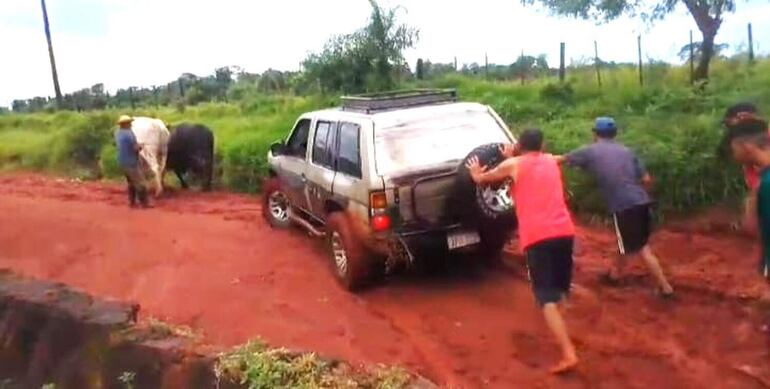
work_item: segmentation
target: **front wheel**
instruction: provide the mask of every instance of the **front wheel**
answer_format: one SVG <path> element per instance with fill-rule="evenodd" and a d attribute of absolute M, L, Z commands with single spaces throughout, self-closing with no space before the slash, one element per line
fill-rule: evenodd
<path fill-rule="evenodd" d="M 347 290 L 352 291 L 359 289 L 367 282 L 371 274 L 372 268 L 371 262 L 366 249 L 356 238 L 348 220 L 342 212 L 334 212 L 328 216 L 327 223 L 327 241 L 330 253 L 332 268 L 337 279 Z"/>
<path fill-rule="evenodd" d="M 277 177 L 271 177 L 266 180 L 263 186 L 262 213 L 267 222 L 273 227 L 284 229 L 289 227 L 291 223 L 289 216 L 290 208 L 288 197 L 283 191 L 281 187 L 280 182 Z"/>

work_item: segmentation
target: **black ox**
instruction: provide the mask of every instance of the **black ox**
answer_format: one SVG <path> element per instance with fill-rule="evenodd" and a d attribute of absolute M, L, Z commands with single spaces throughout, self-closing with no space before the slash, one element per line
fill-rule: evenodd
<path fill-rule="evenodd" d="M 190 124 L 184 123 L 175 127 L 170 136 L 168 144 L 168 155 L 166 169 L 174 171 L 178 178 L 182 187 L 186 189 L 189 187 L 183 178 L 188 171 L 193 173 L 197 179 L 201 181 L 203 190 L 211 190 L 214 159 L 214 137 L 212 131 L 205 126 L 198 124 Z"/>

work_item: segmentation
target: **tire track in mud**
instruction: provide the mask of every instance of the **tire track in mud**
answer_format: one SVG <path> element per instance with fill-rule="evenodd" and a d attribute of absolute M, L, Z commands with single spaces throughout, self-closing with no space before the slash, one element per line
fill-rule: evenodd
<path fill-rule="evenodd" d="M 751 245 L 744 239 L 732 236 L 660 231 L 653 242 L 679 294 L 679 301 L 663 302 L 653 296 L 651 282 L 638 260 L 630 264 L 628 282 L 621 288 L 602 287 L 595 279 L 615 253 L 612 233 L 581 227 L 576 250 L 575 284 L 567 320 L 583 361 L 576 372 L 562 377 L 549 376 L 546 368 L 558 358 L 558 352 L 534 303 L 520 256 L 508 257 L 509 266 L 492 269 L 471 263 L 454 263 L 445 271 L 431 277 L 397 276 L 354 297 L 336 288 L 319 244 L 294 233 L 273 232 L 262 223 L 256 198 L 226 193 L 173 192 L 157 201 L 158 208 L 144 213 L 125 210 L 125 197 L 120 186 L 72 182 L 35 175 L 0 176 L 0 199 L 21 204 L 40 199 L 51 212 L 46 219 L 7 207 L 0 219 L 0 248 L 11 248 L 20 253 L 41 252 L 40 242 L 48 243 L 47 258 L 0 256 L 0 264 L 13 264 L 48 278 L 71 280 L 90 290 L 148 298 L 149 311 L 212 331 L 211 339 L 227 344 L 248 339 L 258 331 L 280 345 L 304 348 L 357 362 L 402 364 L 450 387 L 618 388 L 679 387 L 762 388 L 770 381 L 767 337 L 758 330 L 765 318 L 753 305 L 765 286 L 756 277 Z M 135 247 L 123 247 L 115 229 L 136 234 Z M 157 216 L 162 218 L 156 232 L 141 225 Z M 61 236 L 68 240 L 60 252 L 51 248 Z M 182 294 L 171 301 L 156 298 L 148 292 L 171 296 Z M 27 223 L 25 230 L 15 231 L 17 223 Z M 135 257 L 122 253 L 129 249 L 138 251 Z M 91 210 L 93 203 L 101 203 L 97 213 Z"/>

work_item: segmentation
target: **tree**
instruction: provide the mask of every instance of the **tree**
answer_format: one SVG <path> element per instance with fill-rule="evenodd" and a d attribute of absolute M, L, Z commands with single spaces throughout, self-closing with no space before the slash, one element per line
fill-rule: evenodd
<path fill-rule="evenodd" d="M 420 58 L 417 60 L 415 73 L 418 80 L 422 80 L 424 77 L 424 63 L 422 58 Z"/>
<path fill-rule="evenodd" d="M 397 11 L 402 8 L 383 9 L 373 0 L 369 0 L 372 7 L 372 11 L 368 24 L 363 28 L 353 33 L 332 37 L 325 45 L 321 52 L 310 54 L 303 63 L 305 84 L 318 84 L 322 90 L 331 90 L 347 92 L 378 91 L 389 89 L 395 84 L 395 80 L 403 71 L 405 62 L 402 54 L 404 50 L 413 46 L 418 37 L 418 30 L 397 22 Z"/>
<path fill-rule="evenodd" d="M 688 43 L 681 48 L 678 55 L 682 61 L 689 61 L 691 44 Z M 694 61 L 699 61 L 703 53 L 701 47 L 702 46 L 701 42 L 693 42 L 692 45 L 694 56 Z M 717 57 L 729 48 L 729 44 L 714 44 L 713 57 Z"/>
<path fill-rule="evenodd" d="M 640 15 L 645 20 L 651 23 L 658 20 L 662 20 L 665 16 L 674 11 L 678 5 L 683 4 L 692 16 L 702 35 L 702 51 L 694 77 L 699 80 L 708 78 L 710 62 L 715 53 L 714 40 L 723 21 L 724 14 L 735 11 L 735 0 L 660 0 L 648 1 L 635 0 L 631 1 L 583 0 L 521 0 L 523 4 L 541 3 L 557 14 L 567 16 L 586 19 L 596 19 L 606 21 L 614 20 L 625 14 L 632 16 Z"/>

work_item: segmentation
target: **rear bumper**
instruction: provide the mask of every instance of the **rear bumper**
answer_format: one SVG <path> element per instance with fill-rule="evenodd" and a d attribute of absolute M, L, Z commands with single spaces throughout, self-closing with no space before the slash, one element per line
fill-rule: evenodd
<path fill-rule="evenodd" d="M 374 238 L 375 246 L 371 248 L 378 254 L 387 257 L 390 262 L 397 263 L 403 263 L 408 266 L 423 257 L 443 253 L 448 251 L 447 242 L 447 237 L 449 233 L 466 229 L 462 224 L 454 224 L 435 228 L 398 231 L 391 232 Z"/>

